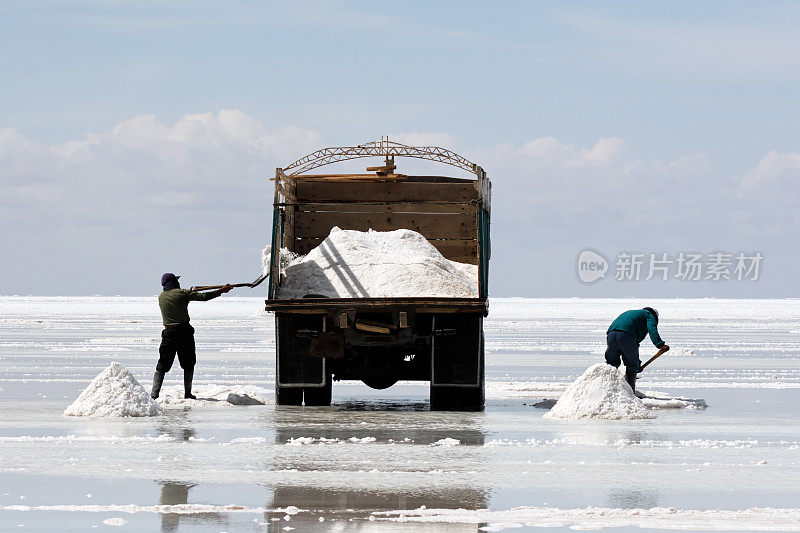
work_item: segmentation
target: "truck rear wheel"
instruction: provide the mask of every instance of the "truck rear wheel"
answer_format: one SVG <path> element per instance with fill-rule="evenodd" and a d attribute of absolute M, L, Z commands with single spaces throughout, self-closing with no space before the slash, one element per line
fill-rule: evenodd
<path fill-rule="evenodd" d="M 381 390 L 386 389 L 390 387 L 395 384 L 399 380 L 395 377 L 391 376 L 370 375 L 372 376 L 366 376 L 362 378 L 362 382 L 369 387 L 373 389 Z"/>

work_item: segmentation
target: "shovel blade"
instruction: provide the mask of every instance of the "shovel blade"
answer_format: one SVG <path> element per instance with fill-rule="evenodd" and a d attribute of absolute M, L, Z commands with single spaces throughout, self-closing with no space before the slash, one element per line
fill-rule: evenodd
<path fill-rule="evenodd" d="M 265 273 L 260 276 L 254 281 L 251 283 L 247 285 L 252 288 L 253 288 L 259 285 L 267 278 L 269 274 Z"/>

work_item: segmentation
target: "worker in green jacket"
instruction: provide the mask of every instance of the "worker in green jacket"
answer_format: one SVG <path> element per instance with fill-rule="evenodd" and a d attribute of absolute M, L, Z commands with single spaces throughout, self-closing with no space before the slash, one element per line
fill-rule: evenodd
<path fill-rule="evenodd" d="M 623 313 L 616 318 L 608 329 L 607 334 L 607 349 L 605 353 L 606 363 L 619 369 L 622 359 L 626 368 L 626 380 L 635 392 L 635 381 L 640 369 L 641 362 L 639 358 L 639 345 L 649 333 L 652 342 L 658 348 L 666 351 L 670 349 L 661 338 L 658 331 L 657 326 L 660 317 L 656 310 L 650 307 L 639 310 L 630 310 Z"/>
<path fill-rule="evenodd" d="M 165 273 L 161 279 L 163 291 L 158 298 L 164 328 L 161 334 L 161 343 L 159 349 L 159 358 L 153 380 L 151 395 L 153 399 L 158 399 L 165 375 L 172 367 L 176 354 L 180 365 L 184 371 L 184 399 L 197 399 L 192 393 L 192 383 L 196 356 L 194 336 L 194 329 L 189 323 L 188 305 L 190 301 L 208 301 L 230 291 L 232 287 L 228 284 L 217 290 L 205 292 L 198 292 L 180 288 L 179 277 L 171 273 Z"/>

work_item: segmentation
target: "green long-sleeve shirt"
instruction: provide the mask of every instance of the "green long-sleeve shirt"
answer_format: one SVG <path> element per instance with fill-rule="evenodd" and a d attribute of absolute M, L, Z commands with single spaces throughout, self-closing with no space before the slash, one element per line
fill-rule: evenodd
<path fill-rule="evenodd" d="M 159 296 L 158 299 L 164 325 L 169 326 L 189 323 L 190 319 L 188 312 L 188 305 L 190 301 L 207 301 L 222 295 L 222 290 L 217 290 L 205 292 L 196 292 L 185 289 L 177 288 L 164 290 Z"/>
<path fill-rule="evenodd" d="M 658 349 L 665 343 L 661 338 L 657 329 L 657 319 L 653 314 L 645 310 L 630 310 L 623 313 L 616 318 L 607 331 L 609 332 L 613 330 L 627 332 L 635 336 L 638 343 L 641 343 L 645 336 L 649 333 L 651 340 Z"/>

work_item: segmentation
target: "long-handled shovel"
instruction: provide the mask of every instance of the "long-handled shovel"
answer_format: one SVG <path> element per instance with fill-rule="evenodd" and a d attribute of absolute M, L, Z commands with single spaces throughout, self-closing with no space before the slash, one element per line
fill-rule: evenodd
<path fill-rule="evenodd" d="M 640 367 L 639 373 L 640 373 L 651 363 L 656 359 L 669 350 L 669 345 L 665 345 L 660 348 L 658 352 Z"/>
<path fill-rule="evenodd" d="M 266 273 L 258 277 L 257 279 L 250 283 L 241 283 L 229 285 L 233 288 L 242 287 L 248 287 L 253 288 L 257 286 L 263 282 L 270 274 Z M 219 289 L 226 285 L 218 285 L 208 286 L 202 285 L 200 286 L 193 286 L 190 290 L 197 292 L 210 290 L 214 290 Z"/>

